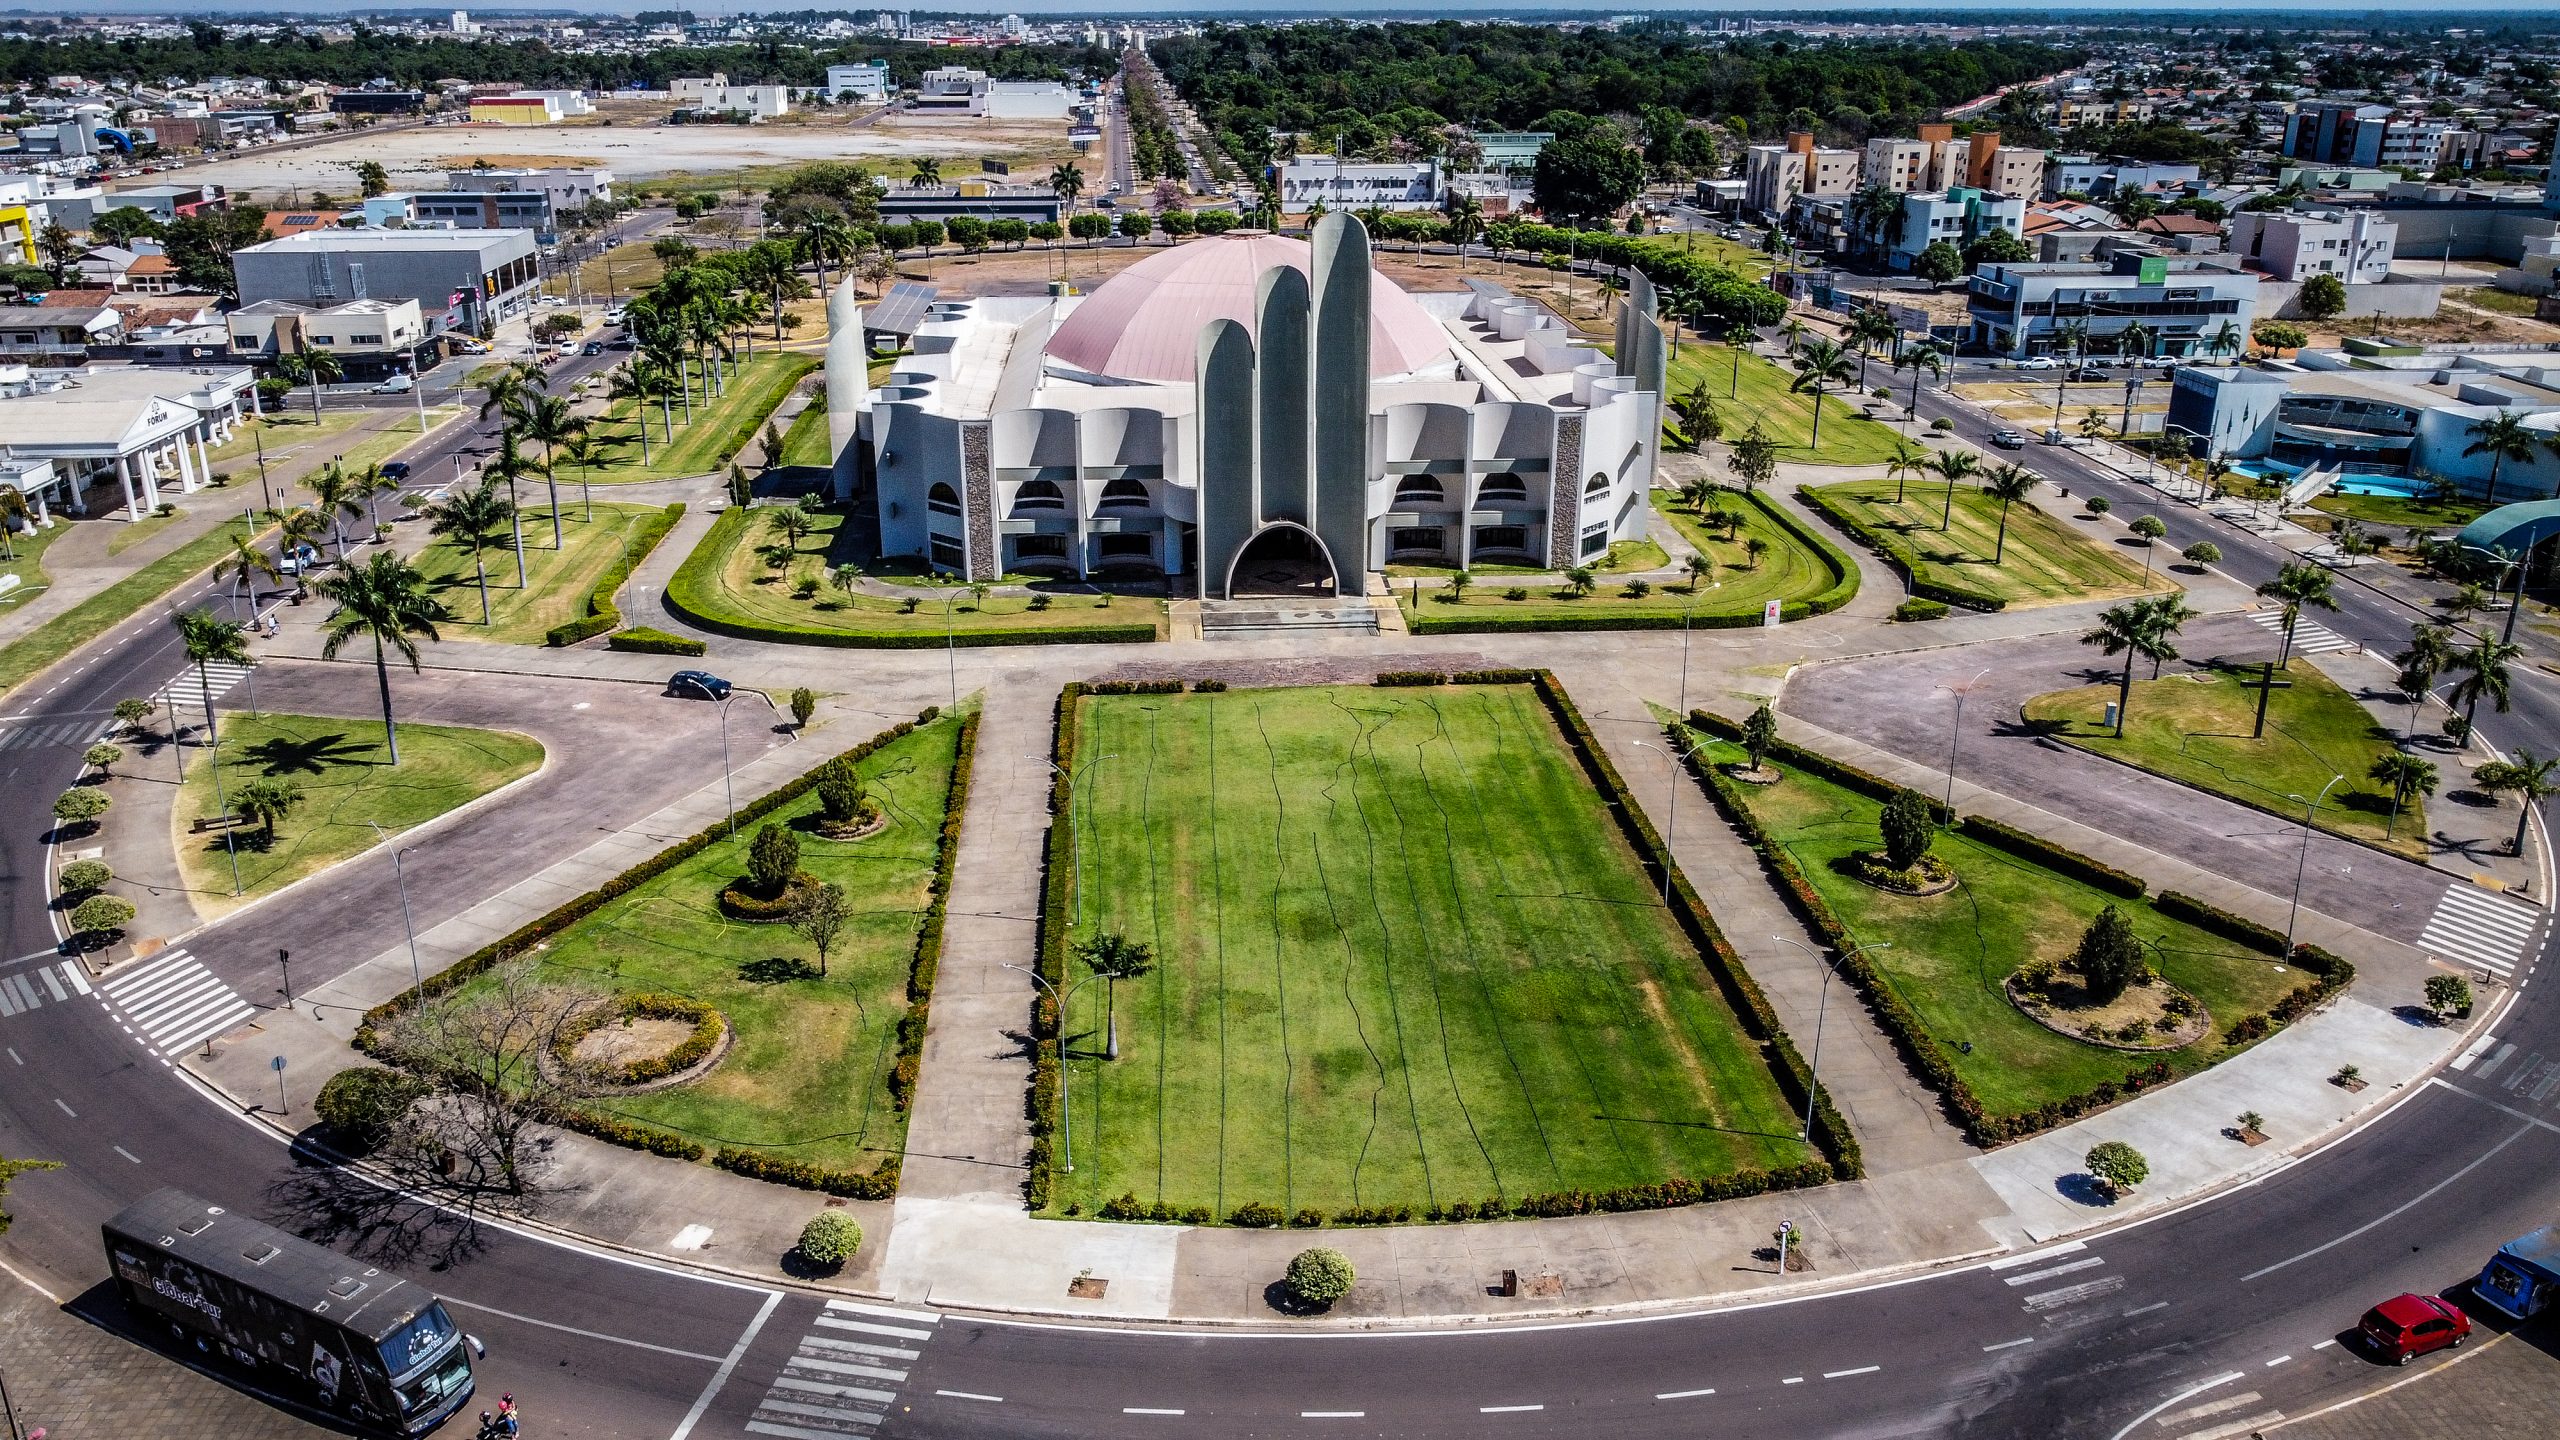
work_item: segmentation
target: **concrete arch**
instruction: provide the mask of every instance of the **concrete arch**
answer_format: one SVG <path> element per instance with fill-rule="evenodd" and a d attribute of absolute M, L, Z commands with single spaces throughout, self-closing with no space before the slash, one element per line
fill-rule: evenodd
<path fill-rule="evenodd" d="M 1223 598 L 1236 599 L 1236 576 L 1257 548 L 1276 535 L 1293 534 L 1303 538 L 1324 570 L 1329 584 L 1328 594 L 1338 597 L 1342 590 L 1341 580 L 1342 572 L 1327 545 L 1313 529 L 1293 521 L 1271 521 L 1256 528 L 1237 549 L 1228 564 L 1221 588 Z"/>
<path fill-rule="evenodd" d="M 2545 499 L 2503 505 L 2476 518 L 2459 532 L 2456 540 L 2463 546 L 2493 551 L 2511 558 L 2527 551 L 2547 539 L 2560 534 L 2560 499 Z"/>

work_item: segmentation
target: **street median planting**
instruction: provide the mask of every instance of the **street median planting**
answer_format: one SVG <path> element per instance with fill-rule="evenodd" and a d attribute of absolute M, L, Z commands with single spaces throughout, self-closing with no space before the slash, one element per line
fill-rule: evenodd
<path fill-rule="evenodd" d="M 2112 524 L 2095 534 L 2079 532 L 2025 500 L 2006 506 L 2006 536 L 2001 538 L 2003 504 L 1970 484 L 1956 485 L 1950 502 L 1946 481 L 1923 478 L 1898 487 L 1895 481 L 1862 481 L 1800 488 L 1796 494 L 1813 510 L 1882 557 L 1904 576 L 1913 596 L 1977 610 L 2111 598 L 2179 588 L 2156 566 L 2147 581 L 2139 553 L 2110 543 Z"/>
<path fill-rule="evenodd" d="M 678 398 L 668 407 L 649 401 L 644 418 L 631 399 L 616 400 L 587 429 L 599 459 L 587 467 L 562 461 L 558 471 L 559 482 L 624 483 L 719 472 L 761 433 L 767 420 L 818 362 L 812 355 L 769 351 L 742 362 L 737 373 L 725 376 L 721 393 L 705 397 L 699 375 L 692 377 L 693 397 L 690 409 Z M 647 424 L 648 444 L 642 445 L 639 426 Z"/>
<path fill-rule="evenodd" d="M 622 620 L 616 597 L 637 566 L 646 560 L 682 516 L 685 506 L 677 501 L 656 512 L 643 514 L 635 520 L 611 559 L 589 588 L 583 615 L 550 628 L 544 635 L 544 644 L 554 647 L 568 646 L 613 630 Z"/>

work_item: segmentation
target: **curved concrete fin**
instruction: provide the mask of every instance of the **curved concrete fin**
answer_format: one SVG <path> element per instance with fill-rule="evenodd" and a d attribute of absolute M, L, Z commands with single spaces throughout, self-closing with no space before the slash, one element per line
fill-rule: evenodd
<path fill-rule="evenodd" d="M 1313 526 L 1310 439 L 1310 295 L 1307 275 L 1293 266 L 1281 265 L 1264 270 L 1257 283 L 1254 337 L 1257 406 L 1253 426 L 1257 439 L 1253 519 L 1257 523 L 1283 519 Z"/>
<path fill-rule="evenodd" d="M 1212 587 L 1224 583 L 1235 557 L 1259 525 L 1254 499 L 1256 363 L 1252 338 L 1238 321 L 1220 317 L 1203 326 L 1197 341 L 1195 364 L 1198 403 L 1193 422 L 1199 552 L 1199 598 L 1213 598 Z"/>

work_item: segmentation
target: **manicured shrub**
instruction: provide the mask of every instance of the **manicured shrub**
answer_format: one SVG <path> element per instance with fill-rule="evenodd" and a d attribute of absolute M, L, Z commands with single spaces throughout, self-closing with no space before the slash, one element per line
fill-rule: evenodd
<path fill-rule="evenodd" d="M 1281 1225 L 1284 1217 L 1277 1207 L 1263 1201 L 1251 1201 L 1239 1206 L 1229 1214 L 1228 1221 L 1233 1225 L 1250 1228 L 1275 1228 Z"/>
<path fill-rule="evenodd" d="M 99 772 L 102 778 L 112 778 L 113 767 L 125 757 L 122 747 L 109 743 L 101 742 L 88 747 L 83 754 L 83 764 Z"/>
<path fill-rule="evenodd" d="M 103 889 L 113 878 L 111 868 L 102 861 L 90 859 L 71 862 L 61 867 L 57 877 L 63 894 L 89 894 Z"/>
<path fill-rule="evenodd" d="M 2448 1015 L 2468 1016 L 2473 1006 L 2473 996 L 2468 979 L 2458 975 L 2438 974 L 2429 977 L 2425 983 L 2424 994 L 2427 1007 L 2440 1019 Z"/>
<path fill-rule="evenodd" d="M 1950 613 L 1950 606 L 1943 601 L 1917 596 L 1904 600 L 1891 615 L 1894 620 L 1904 622 L 1928 621 L 1944 618 Z"/>
<path fill-rule="evenodd" d="M 1314 1247 L 1301 1252 L 1290 1261 L 1283 1281 L 1296 1300 L 1315 1306 L 1328 1306 L 1348 1295 L 1356 1283 L 1356 1270 L 1347 1256 L 1330 1247 Z"/>
<path fill-rule="evenodd" d="M 57 797 L 52 808 L 53 817 L 67 825 L 83 825 L 94 821 L 108 811 L 113 801 L 106 791 L 93 787 L 73 787 Z"/>
<path fill-rule="evenodd" d="M 2209 566 L 2219 564 L 2222 559 L 2222 554 L 2217 545 L 2209 541 L 2199 541 L 2185 548 L 2181 557 L 2189 563 L 2199 566 Z"/>
<path fill-rule="evenodd" d="M 752 839 L 749 852 L 748 879 L 755 893 L 762 898 L 779 897 L 797 872 L 800 856 L 800 845 L 797 835 L 786 826 L 768 823 L 760 828 Z"/>
<path fill-rule="evenodd" d="M 793 689 L 789 698 L 789 708 L 796 728 L 805 729 L 813 716 L 818 704 L 816 692 L 804 686 Z"/>
<path fill-rule="evenodd" d="M 119 931 L 132 922 L 137 913 L 133 905 L 120 897 L 100 894 L 83 901 L 73 909 L 69 918 L 74 930 L 85 935 L 103 935 Z"/>
<path fill-rule="evenodd" d="M 2123 1141 L 2105 1141 L 2093 1146 L 2084 1157 L 2084 1166 L 2113 1192 L 2134 1189 L 2149 1178 L 2147 1158 L 2137 1149 Z"/>
<path fill-rule="evenodd" d="M 1935 833 L 1934 815 L 1927 797 L 1908 788 L 1897 791 L 1886 804 L 1880 816 L 1880 833 L 1887 862 L 1893 869 L 1906 871 L 1919 864 L 1926 856 Z"/>
<path fill-rule="evenodd" d="M 635 626 L 612 633 L 607 640 L 607 648 L 618 651 L 685 656 L 701 656 L 707 652 L 706 642 L 648 627 Z"/>
<path fill-rule="evenodd" d="M 854 1256 L 863 1239 L 861 1227 L 852 1215 L 839 1211 L 823 1211 L 808 1221 L 801 1232 L 796 1247 L 797 1253 L 811 1265 L 829 1269 L 839 1267 Z"/>
<path fill-rule="evenodd" d="M 2073 965 L 2081 976 L 2084 996 L 2091 1005 L 2106 1005 L 2118 999 L 2142 968 L 2141 947 L 2130 922 L 2114 904 L 2105 905 L 2084 932 L 2075 951 Z"/>
<path fill-rule="evenodd" d="M 321 1088 L 314 1102 L 314 1111 L 339 1148 L 361 1156 L 377 1148 L 416 1101 L 428 1093 L 428 1084 L 413 1075 L 373 1066 L 356 1066 L 333 1075 Z"/>

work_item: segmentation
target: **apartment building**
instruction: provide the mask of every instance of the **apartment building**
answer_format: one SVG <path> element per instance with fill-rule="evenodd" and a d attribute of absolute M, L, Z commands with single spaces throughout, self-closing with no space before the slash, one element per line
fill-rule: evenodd
<path fill-rule="evenodd" d="M 852 64 L 829 65 L 826 72 L 825 91 L 831 97 L 857 101 L 878 102 L 886 99 L 890 89 L 888 62 L 884 59 Z"/>
<path fill-rule="evenodd" d="M 1441 202 L 1442 178 L 1438 160 L 1409 163 L 1375 163 L 1346 162 L 1335 156 L 1297 156 L 1275 170 L 1283 209 L 1306 210 L 1320 201 L 1330 209 L 1364 209 L 1373 206 L 1390 211 L 1418 211 L 1436 208 Z"/>
<path fill-rule="evenodd" d="M 2375 284 L 2388 280 L 2400 230 L 2395 220 L 2360 206 L 2353 209 L 2237 213 L 2230 218 L 2229 253 L 2276 280 L 2298 282 L 2316 275 L 2332 275 L 2349 284 Z"/>
<path fill-rule="evenodd" d="M 1896 271 L 1909 271 L 1930 244 L 1943 241 L 1960 250 L 1997 229 L 2023 240 L 2027 206 L 2026 197 L 1958 186 L 1941 192 L 1905 196 L 1901 229 L 1890 238 L 1886 251 L 1889 265 Z"/>

